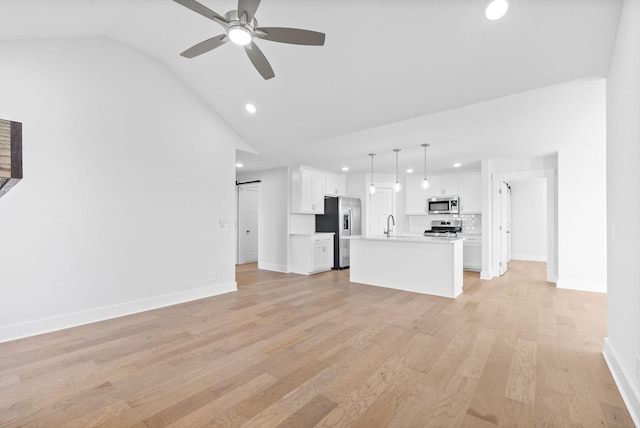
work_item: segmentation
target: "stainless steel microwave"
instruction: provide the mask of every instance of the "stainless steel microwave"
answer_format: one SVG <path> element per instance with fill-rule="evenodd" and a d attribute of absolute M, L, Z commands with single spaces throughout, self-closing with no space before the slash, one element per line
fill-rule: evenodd
<path fill-rule="evenodd" d="M 427 212 L 430 214 L 459 214 L 459 197 L 455 196 L 449 196 L 445 197 L 435 197 L 427 199 Z"/>

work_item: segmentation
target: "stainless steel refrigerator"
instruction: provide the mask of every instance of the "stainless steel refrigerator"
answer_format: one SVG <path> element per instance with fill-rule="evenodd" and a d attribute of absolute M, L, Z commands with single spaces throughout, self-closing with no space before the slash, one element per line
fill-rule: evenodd
<path fill-rule="evenodd" d="M 334 232 L 334 264 L 333 269 L 343 269 L 349 267 L 350 263 L 350 243 L 349 236 L 361 235 L 361 202 L 359 198 L 337 197 L 325 197 L 324 204 L 324 215 L 316 215 L 316 232 Z"/>

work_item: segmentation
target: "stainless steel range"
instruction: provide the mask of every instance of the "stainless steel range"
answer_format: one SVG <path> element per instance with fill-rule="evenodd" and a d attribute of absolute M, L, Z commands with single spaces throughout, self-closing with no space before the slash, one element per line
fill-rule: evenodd
<path fill-rule="evenodd" d="M 457 237 L 457 233 L 462 231 L 462 220 L 448 220 L 444 221 L 440 220 L 433 220 L 431 224 L 431 229 L 424 232 L 424 236 L 447 237 Z"/>

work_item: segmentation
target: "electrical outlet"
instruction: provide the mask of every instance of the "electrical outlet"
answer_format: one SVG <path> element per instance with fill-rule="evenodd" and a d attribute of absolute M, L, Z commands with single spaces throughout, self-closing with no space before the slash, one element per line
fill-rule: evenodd
<path fill-rule="evenodd" d="M 211 280 L 214 281 L 217 279 L 217 273 L 214 271 L 212 271 L 210 275 Z"/>
<path fill-rule="evenodd" d="M 640 355 L 637 355 L 636 358 L 636 375 L 639 381 L 640 381 Z"/>

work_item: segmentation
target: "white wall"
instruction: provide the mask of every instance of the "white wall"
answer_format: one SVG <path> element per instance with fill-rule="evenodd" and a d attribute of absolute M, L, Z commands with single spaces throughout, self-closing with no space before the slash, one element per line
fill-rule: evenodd
<path fill-rule="evenodd" d="M 640 355 L 640 335 L 637 330 L 640 325 L 640 223 L 637 216 L 640 211 L 640 127 L 640 6 L 640 0 L 625 0 L 623 6 L 612 64 L 607 82 L 607 173 L 608 267 L 608 336 L 605 340 L 604 354 L 636 425 L 640 426 L 640 381 L 635 374 L 636 360 Z"/>
<path fill-rule="evenodd" d="M 547 186 L 545 178 L 521 181 L 511 181 L 509 184 L 511 188 L 511 225 L 512 259 L 538 261 L 547 261 Z"/>
<path fill-rule="evenodd" d="M 235 145 L 241 141 L 212 110 L 160 63 L 108 39 L 84 39 L 78 40 L 18 42 L 0 43 L 0 94 L 0 117 L 23 122 L 24 152 L 24 179 L 0 200 L 0 341 L 116 316 L 235 289 L 233 220 L 235 216 L 233 184 Z M 218 231 L 219 220 L 230 222 L 230 231 Z"/>
<path fill-rule="evenodd" d="M 289 206 L 289 168 L 278 168 L 276 169 L 247 173 L 237 173 L 237 180 L 241 182 L 246 181 L 261 180 L 259 202 L 259 244 L 258 267 L 261 269 L 282 272 L 288 272 Z"/>
<path fill-rule="evenodd" d="M 558 258 L 559 262 L 557 287 L 591 291 L 606 292 L 606 262 L 607 258 L 606 239 L 606 229 L 601 226 L 606 224 L 606 205 L 602 200 L 606 194 L 606 148 L 597 149 L 589 149 L 565 151 L 558 152 Z"/>

